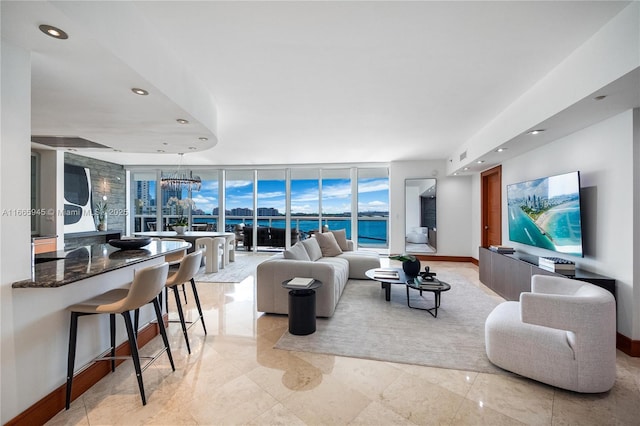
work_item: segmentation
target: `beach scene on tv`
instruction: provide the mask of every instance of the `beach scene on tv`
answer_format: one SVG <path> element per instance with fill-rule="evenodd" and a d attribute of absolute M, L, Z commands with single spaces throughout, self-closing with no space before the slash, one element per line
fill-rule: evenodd
<path fill-rule="evenodd" d="M 510 240 L 571 255 L 582 256 L 582 239 L 579 186 L 579 176 L 577 172 L 508 185 L 507 190 L 509 234 Z"/>

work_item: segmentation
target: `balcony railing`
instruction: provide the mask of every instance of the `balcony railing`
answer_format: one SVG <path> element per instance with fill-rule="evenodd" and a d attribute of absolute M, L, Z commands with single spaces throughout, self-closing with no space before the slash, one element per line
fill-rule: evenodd
<path fill-rule="evenodd" d="M 378 216 L 359 216 L 358 221 L 358 245 L 362 247 L 388 247 L 388 217 Z M 297 229 L 301 232 L 301 239 L 307 238 L 319 229 L 320 216 L 291 216 L 291 227 Z M 321 224 L 330 230 L 345 229 L 348 238 L 352 240 L 351 223 L 351 218 L 342 216 L 329 216 L 323 215 Z M 157 227 L 157 220 L 156 215 L 148 214 L 136 214 L 134 217 L 135 231 L 161 230 Z M 253 216 L 236 216 L 226 215 L 225 231 L 233 233 L 236 224 L 242 223 L 246 226 L 253 226 Z M 284 216 L 258 216 L 257 220 L 258 226 L 285 228 L 286 222 Z M 219 230 L 219 217 L 212 215 L 192 215 L 191 225 L 210 224 L 213 230 Z M 171 223 L 177 219 L 178 215 L 164 215 L 162 231 L 170 229 Z"/>

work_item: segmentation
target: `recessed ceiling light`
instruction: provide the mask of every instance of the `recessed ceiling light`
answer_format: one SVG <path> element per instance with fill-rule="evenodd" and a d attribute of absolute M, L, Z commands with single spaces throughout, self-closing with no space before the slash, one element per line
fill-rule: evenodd
<path fill-rule="evenodd" d="M 195 150 L 198 148 L 194 147 L 189 147 L 190 150 Z"/>
<path fill-rule="evenodd" d="M 169 145 L 169 144 L 170 143 L 166 142 L 161 143 L 166 146 Z"/>
<path fill-rule="evenodd" d="M 593 99 L 599 101 L 604 99 L 608 96 L 606 95 L 601 95 L 597 96 Z"/>
<path fill-rule="evenodd" d="M 42 32 L 51 37 L 58 39 L 68 39 L 68 34 L 62 30 L 58 28 L 48 25 L 43 24 L 39 26 L 39 28 Z"/>
<path fill-rule="evenodd" d="M 188 120 L 184 119 L 177 119 L 176 121 L 180 124 L 188 124 L 189 122 Z"/>
<path fill-rule="evenodd" d="M 114 152 L 123 152 L 121 150 L 117 149 L 113 149 Z M 119 181 L 119 178 L 118 179 Z"/>
<path fill-rule="evenodd" d="M 165 151 L 161 149 L 158 149 L 157 152 L 160 153 L 164 153 Z"/>
<path fill-rule="evenodd" d="M 545 131 L 545 129 L 535 129 L 528 132 L 526 133 L 532 135 L 536 135 L 540 133 Z"/>
<path fill-rule="evenodd" d="M 68 151 L 75 152 L 78 150 L 73 148 L 68 148 Z"/>
<path fill-rule="evenodd" d="M 205 141 L 209 140 L 208 139 L 207 137 L 200 137 L 199 140 L 204 142 Z"/>
<path fill-rule="evenodd" d="M 484 160 L 479 160 L 478 159 L 477 164 L 481 164 L 485 162 Z"/>
<path fill-rule="evenodd" d="M 497 153 L 503 152 L 507 150 L 507 148 L 499 148 L 494 152 L 499 152 Z"/>
<path fill-rule="evenodd" d="M 454 172 L 453 175 L 456 176 L 459 174 L 456 172 Z"/>
<path fill-rule="evenodd" d="M 131 91 L 136 94 L 138 95 L 145 96 L 149 94 L 149 92 L 143 89 L 139 88 L 132 88 Z"/>
<path fill-rule="evenodd" d="M 469 167 L 464 167 L 463 170 L 466 171 L 470 169 Z"/>

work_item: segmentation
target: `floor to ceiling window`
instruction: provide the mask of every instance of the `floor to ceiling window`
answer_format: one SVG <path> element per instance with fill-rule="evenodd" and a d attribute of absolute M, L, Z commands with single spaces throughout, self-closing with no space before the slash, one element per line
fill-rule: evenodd
<path fill-rule="evenodd" d="M 305 239 L 314 232 L 320 229 L 319 200 L 319 193 L 320 189 L 319 184 L 320 170 L 314 168 L 304 169 L 291 169 L 291 204 L 290 208 L 291 216 L 291 229 L 297 229 L 300 235 L 300 239 Z"/>
<path fill-rule="evenodd" d="M 194 203 L 191 223 L 192 229 L 196 231 L 211 231 L 224 230 L 224 227 L 219 226 L 219 170 L 199 170 L 193 172 L 201 178 L 202 184 L 200 191 L 192 191 L 191 197 Z"/>
<path fill-rule="evenodd" d="M 255 232 L 254 227 L 254 170 L 229 170 L 226 172 L 225 193 L 225 229 L 239 229 L 244 228 L 243 234 L 242 245 L 246 250 L 253 250 L 253 244 Z"/>
<path fill-rule="evenodd" d="M 273 248 L 278 248 L 282 249 L 286 247 L 286 179 L 284 170 L 257 170 L 257 214 L 258 226 L 262 228 L 268 228 L 265 230 L 259 228 L 259 235 L 267 238 L 257 238 L 258 249 Z"/>
<path fill-rule="evenodd" d="M 388 247 L 389 191 L 389 185 L 388 168 L 384 167 L 378 168 L 359 168 L 358 171 L 358 229 L 357 242 L 359 247 L 370 247 L 377 248 Z"/>
<path fill-rule="evenodd" d="M 322 184 L 321 188 L 322 198 L 322 222 L 325 229 L 332 230 L 345 229 L 347 238 L 351 240 L 351 207 L 352 191 L 350 173 L 350 169 L 322 169 Z"/>
<path fill-rule="evenodd" d="M 192 230 L 211 230 L 236 232 L 238 246 L 250 251 L 283 249 L 322 230 L 346 229 L 347 237 L 362 247 L 381 249 L 388 248 L 389 192 L 388 167 L 348 168 L 324 168 L 299 166 L 288 169 L 230 169 L 226 170 L 200 169 L 194 171 L 202 180 L 201 191 L 163 189 L 159 186 L 161 170 L 131 170 L 132 224 L 133 232 L 156 230 L 170 230 L 178 217 L 187 216 Z"/>
<path fill-rule="evenodd" d="M 157 225 L 157 199 L 156 195 L 157 173 L 156 171 L 131 172 L 132 189 L 131 190 L 133 218 L 133 232 L 162 230 Z"/>

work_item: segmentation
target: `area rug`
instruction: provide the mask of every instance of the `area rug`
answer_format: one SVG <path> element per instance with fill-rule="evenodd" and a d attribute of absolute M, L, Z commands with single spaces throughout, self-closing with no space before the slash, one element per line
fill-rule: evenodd
<path fill-rule="evenodd" d="M 349 280 L 332 318 L 318 318 L 316 333 L 306 336 L 295 336 L 286 332 L 274 346 L 279 349 L 319 353 L 437 367 L 498 374 L 505 372 L 491 364 L 486 355 L 484 341 L 484 325 L 487 316 L 500 301 L 468 282 L 465 277 L 452 270 L 437 274 L 439 278 L 451 285 L 451 290 L 443 293 L 437 318 L 433 318 L 428 312 L 407 307 L 405 285 L 392 285 L 391 302 L 386 302 L 379 282 L 364 280 Z M 410 290 L 412 306 L 433 307 L 434 293 L 424 291 L 421 299 L 418 291 Z"/>
<path fill-rule="evenodd" d="M 262 262 L 268 259 L 273 254 L 242 254 L 236 253 L 234 262 L 230 262 L 224 269 L 219 269 L 219 271 L 214 273 L 206 273 L 204 267 L 202 267 L 197 275 L 196 274 L 195 280 L 201 282 L 210 282 L 233 283 L 241 282 L 249 276 L 255 274 L 257 266 Z"/>

